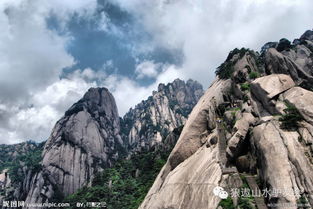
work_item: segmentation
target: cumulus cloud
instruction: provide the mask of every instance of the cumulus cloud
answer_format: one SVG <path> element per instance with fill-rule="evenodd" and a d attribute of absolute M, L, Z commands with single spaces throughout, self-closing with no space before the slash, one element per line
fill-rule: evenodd
<path fill-rule="evenodd" d="M 196 79 L 206 86 L 213 80 L 215 68 L 226 58 L 229 51 L 236 47 L 248 47 L 257 50 L 264 44 L 269 41 L 274 41 L 284 37 L 291 39 L 298 37 L 306 30 L 312 27 L 313 14 L 311 11 L 313 4 L 312 0 L 279 0 L 275 1 L 269 0 L 204 0 L 196 1 L 188 0 L 184 1 L 172 0 L 147 1 L 141 0 L 117 0 L 118 4 L 123 8 L 138 17 L 154 39 L 156 46 L 162 46 L 182 50 L 185 58 L 183 64 L 182 71 L 185 76 Z"/>
<path fill-rule="evenodd" d="M 72 94 L 65 90 L 67 97 L 62 99 L 62 85 L 66 80 L 59 81 L 63 68 L 72 66 L 75 62 L 72 56 L 67 52 L 66 47 L 71 37 L 66 35 L 61 36 L 55 31 L 49 30 L 47 26 L 46 20 L 52 13 L 56 13 L 59 20 L 66 21 L 73 13 L 83 16 L 89 16 L 96 5 L 96 0 L 67 1 L 55 0 L 57 1 L 41 0 L 18 0 L 14 1 L 6 0 L 0 1 L 0 25 L 1 29 L 0 38 L 0 117 L 0 143 L 12 143 L 20 140 L 33 139 L 43 139 L 42 137 L 47 135 L 47 130 L 43 127 L 46 122 L 48 124 L 55 123 L 56 118 L 59 114 L 58 110 L 63 108 L 52 104 L 42 103 L 38 100 L 46 100 L 48 96 L 51 101 L 60 105 L 66 106 L 67 98 L 71 98 L 77 89 L 74 88 Z M 56 98 L 56 90 L 61 87 L 59 98 Z M 46 96 L 44 91 L 50 91 Z M 66 85 L 67 89 L 71 85 Z M 42 99 L 38 99 L 41 95 Z"/>
<path fill-rule="evenodd" d="M 145 61 L 140 63 L 136 66 L 135 73 L 136 75 L 137 73 L 137 79 L 149 78 L 153 78 L 157 77 L 158 73 L 158 70 L 160 66 L 160 64 L 156 64 L 152 61 Z"/>
<path fill-rule="evenodd" d="M 151 95 L 153 90 L 156 90 L 159 83 L 166 83 L 171 82 L 178 77 L 183 77 L 180 73 L 179 69 L 172 65 L 167 65 L 162 67 L 162 71 L 159 75 L 156 82 L 148 86 L 140 86 L 137 82 L 126 77 L 116 74 L 107 75 L 103 70 L 97 72 L 88 68 L 83 70 L 77 70 L 63 78 L 58 80 L 39 91 L 29 96 L 28 100 L 30 101 L 29 106 L 24 107 L 0 104 L 0 116 L 5 117 L 4 120 L 0 120 L 0 143 L 17 143 L 26 140 L 42 141 L 47 139 L 53 127 L 56 122 L 72 104 L 79 100 L 90 87 L 106 87 L 111 91 L 114 96 L 118 107 L 119 113 L 122 117 L 128 111 L 130 107 L 133 107 L 141 101 Z M 5 121 L 5 125 L 1 125 L 1 121 Z"/>
<path fill-rule="evenodd" d="M 3 29 L 1 33 L 0 56 L 1 56 L 0 69 L 0 103 L 7 102 L 22 102 L 28 98 L 30 91 L 34 91 L 54 81 L 59 75 L 62 68 L 73 64 L 73 60 L 71 56 L 66 53 L 65 47 L 66 38 L 60 37 L 47 29 L 44 18 L 40 16 L 43 12 L 30 1 L 26 2 L 20 1 L 20 4 L 15 3 L 14 5 L 2 3 L 0 5 L 0 15 L 1 23 L 0 27 Z"/>
<path fill-rule="evenodd" d="M 0 25 L 1 29 L 0 40 L 0 54 L 1 58 L 0 67 L 0 103 L 17 102 L 22 102 L 28 99 L 29 94 L 38 90 L 58 80 L 63 68 L 68 67 L 74 64 L 73 57 L 66 51 L 66 46 L 71 37 L 65 35 L 61 36 L 55 31 L 48 30 L 46 20 L 54 12 L 57 18 L 65 20 L 75 13 L 79 15 L 89 17 L 96 7 L 96 0 L 89 0 L 69 1 L 57 0 L 53 1 L 45 0 L 20 0 L 14 1 L 4 0 L 0 2 Z"/>
<path fill-rule="evenodd" d="M 283 37 L 290 39 L 298 37 L 307 29 L 312 28 L 313 13 L 309 10 L 313 7 L 313 2 L 309 0 L 203 0 L 197 1 L 161 0 L 155 1 L 133 0 L 116 0 L 112 1 L 137 18 L 138 22 L 144 26 L 144 30 L 148 32 L 152 39 L 147 45 L 131 46 L 142 52 L 158 47 L 181 51 L 184 58 L 181 66 L 161 63 L 152 59 L 141 61 L 134 70 L 134 79 L 116 74 L 117 70 L 109 74 L 114 67 L 109 60 L 104 66 L 101 72 L 94 69 L 79 69 L 71 73 L 64 74 L 63 69 L 72 66 L 77 62 L 69 53 L 66 48 L 73 38 L 67 31 L 67 23 L 73 15 L 85 18 L 93 18 L 94 13 L 97 9 L 97 0 L 14 0 L 1 0 L 0 5 L 0 26 L 2 30 L 0 36 L 0 143 L 15 143 L 29 139 L 40 141 L 47 139 L 54 124 L 74 102 L 81 98 L 89 87 L 104 86 L 110 89 L 114 96 L 121 116 L 138 103 L 149 96 L 159 83 L 168 83 L 177 78 L 187 79 L 192 78 L 197 80 L 206 86 L 213 80 L 215 68 L 226 58 L 228 52 L 235 47 L 247 47 L 258 50 L 267 41 L 278 40 Z M 117 36 L 123 36 L 122 31 L 113 26 L 108 27 L 110 20 L 106 13 L 101 13 L 101 17 L 98 23 L 98 30 L 114 33 Z M 46 21 L 52 13 L 61 25 L 62 35 L 48 28 Z M 138 81 L 153 78 L 155 82 L 147 86 L 141 86 Z"/>
<path fill-rule="evenodd" d="M 39 91 L 33 94 L 28 97 L 29 105 L 22 107 L 17 104 L 15 106 L 0 104 L 0 115 L 6 115 L 4 119 L 6 125 L 0 127 L 0 143 L 14 143 L 26 140 L 42 141 L 47 139 L 55 123 L 73 103 L 80 99 L 85 92 L 91 87 L 96 87 L 97 85 L 95 81 L 88 81 L 89 78 L 95 76 L 91 74 L 89 69 L 83 71 L 75 72 L 68 77 L 58 80 Z M 2 109 L 3 113 L 1 113 Z"/>

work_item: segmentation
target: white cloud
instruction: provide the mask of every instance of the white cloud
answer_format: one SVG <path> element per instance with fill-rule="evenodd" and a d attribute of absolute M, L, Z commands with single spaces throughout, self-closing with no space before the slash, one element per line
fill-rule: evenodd
<path fill-rule="evenodd" d="M 48 30 L 46 20 L 53 12 L 61 20 L 68 20 L 74 13 L 89 18 L 96 9 L 97 0 L 69 0 L 71 1 L 56 0 L 52 1 L 48 0 L 23 0 L 13 1 L 5 0 L 0 2 L 0 25 L 1 29 L 0 38 L 0 55 L 1 59 L 0 66 L 0 103 L 8 103 L 25 102 L 28 98 L 30 94 L 35 92 L 58 80 L 63 68 L 68 67 L 74 64 L 73 56 L 69 55 L 66 49 L 67 42 L 72 38 L 66 35 L 60 36 L 56 31 Z"/>
<path fill-rule="evenodd" d="M 0 15 L 1 23 L 0 27 L 2 28 L 1 35 L 0 54 L 1 58 L 0 69 L 0 94 L 1 102 L 15 102 L 19 99 L 19 102 L 26 100 L 30 90 L 34 91 L 54 81 L 59 75 L 63 67 L 69 66 L 73 64 L 73 60 L 71 56 L 66 53 L 65 46 L 67 37 L 61 37 L 46 28 L 45 19 L 40 8 L 36 7 L 32 1 L 20 1 L 20 5 L 0 4 Z"/>
<path fill-rule="evenodd" d="M 149 78 L 153 78 L 157 77 L 159 68 L 160 68 L 160 64 L 156 64 L 152 61 L 143 61 L 136 66 L 135 73 L 137 75 L 137 79 Z"/>
<path fill-rule="evenodd" d="M 15 143 L 30 139 L 37 141 L 41 141 L 47 139 L 56 121 L 61 118 L 65 111 L 74 103 L 79 100 L 90 87 L 107 87 L 114 96 L 118 107 L 119 113 L 122 117 L 128 111 L 130 107 L 133 107 L 144 99 L 151 95 L 153 90 L 156 90 L 159 83 L 166 83 L 171 82 L 178 77 L 183 77 L 175 66 L 163 66 L 162 71 L 155 82 L 149 86 L 142 86 L 126 77 L 118 75 L 107 75 L 103 72 L 96 72 L 90 69 L 81 70 L 77 70 L 70 74 L 65 78 L 60 79 L 29 96 L 28 100 L 30 101 L 29 106 L 23 107 L 0 104 L 0 115 L 5 116 L 4 112 L 9 116 L 5 118 L 6 122 L 6 126 L 0 126 L 0 143 Z"/>
<path fill-rule="evenodd" d="M 312 28 L 313 13 L 310 11 L 313 6 L 313 1 L 309 0 L 208 0 L 193 1 L 189 0 L 184 1 L 172 0 L 146 1 L 144 0 L 115 0 L 121 7 L 138 17 L 154 39 L 156 46 L 163 46 L 168 48 L 181 49 L 185 57 L 182 69 L 182 74 L 189 78 L 196 79 L 206 86 L 213 80 L 215 68 L 226 58 L 229 51 L 236 47 L 248 47 L 257 50 L 264 44 L 269 41 L 275 41 L 285 37 L 291 40 L 299 36 L 306 30 Z"/>
<path fill-rule="evenodd" d="M 3 120 L 6 120 L 6 126 L 0 127 L 0 143 L 14 143 L 30 139 L 38 141 L 46 140 L 48 137 L 55 123 L 73 103 L 80 99 L 87 90 L 91 87 L 95 87 L 97 86 L 96 82 L 87 79 L 92 79 L 95 75 L 88 69 L 83 71 L 76 71 L 67 78 L 60 79 L 43 89 L 29 96 L 30 105 L 25 107 L 13 106 L 2 104 L 0 106 L 0 115 L 2 115 L 1 110 L 9 116 Z"/>
<path fill-rule="evenodd" d="M 64 111 L 65 106 L 71 105 L 73 99 L 78 99 L 87 88 L 79 83 L 75 80 L 63 79 L 59 79 L 63 68 L 68 67 L 74 64 L 73 57 L 66 51 L 66 46 L 71 37 L 65 35 L 61 36 L 54 31 L 52 31 L 47 28 L 46 20 L 53 12 L 60 21 L 66 21 L 73 13 L 83 16 L 90 17 L 96 7 L 96 0 L 76 0 L 69 1 L 57 0 L 53 1 L 47 0 L 17 0 L 15 1 L 5 0 L 0 1 L 0 25 L 1 29 L 0 38 L 0 126 L 0 143 L 12 143 L 23 140 L 30 139 L 42 140 L 46 138 L 51 128 L 51 124 L 54 124 L 60 115 L 60 110 Z M 90 73 L 87 69 L 84 73 L 85 78 L 90 77 Z"/>
<path fill-rule="evenodd" d="M 51 13 L 56 14 L 65 32 L 68 19 L 74 14 L 87 18 L 92 18 L 96 5 L 97 0 L 14 0 L 1 0 L 0 5 L 0 58 L 0 143 L 13 143 L 30 139 L 40 141 L 46 139 L 55 123 L 74 102 L 81 98 L 88 88 L 98 86 L 107 86 L 115 97 L 119 110 L 120 115 L 124 115 L 129 109 L 148 97 L 158 84 L 171 82 L 178 77 L 184 79 L 193 78 L 207 86 L 214 76 L 214 70 L 226 57 L 228 52 L 235 47 L 247 47 L 255 49 L 259 49 L 265 42 L 278 40 L 283 37 L 291 39 L 298 37 L 307 29 L 312 28 L 313 13 L 310 11 L 313 6 L 312 0 L 207 0 L 193 1 L 163 0 L 155 1 L 133 0 L 114 0 L 125 9 L 140 18 L 141 22 L 153 38 L 153 45 L 145 46 L 140 45 L 140 50 L 156 47 L 162 47 L 181 50 L 184 56 L 184 61 L 181 67 L 158 63 L 153 60 L 147 60 L 138 64 L 135 74 L 137 79 L 154 78 L 155 82 L 148 86 L 141 86 L 134 80 L 115 74 L 108 75 L 102 72 L 96 72 L 91 69 L 78 70 L 64 78 L 60 78 L 63 68 L 75 64 L 73 58 L 66 50 L 66 46 L 72 37 L 65 35 L 61 36 L 55 32 L 48 29 L 45 20 Z M 98 25 L 100 30 L 106 31 L 110 20 L 104 15 Z M 123 36 L 122 32 L 113 26 L 109 30 L 117 36 Z M 108 62 L 103 67 L 112 68 L 112 63 Z"/>

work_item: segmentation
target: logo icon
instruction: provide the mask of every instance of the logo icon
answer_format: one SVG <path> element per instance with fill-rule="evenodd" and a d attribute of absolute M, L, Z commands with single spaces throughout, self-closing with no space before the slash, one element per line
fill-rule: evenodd
<path fill-rule="evenodd" d="M 220 197 L 222 199 L 227 199 L 229 195 L 228 194 L 224 189 L 225 188 L 219 187 L 221 186 L 216 186 L 213 190 L 213 194 L 216 196 Z"/>

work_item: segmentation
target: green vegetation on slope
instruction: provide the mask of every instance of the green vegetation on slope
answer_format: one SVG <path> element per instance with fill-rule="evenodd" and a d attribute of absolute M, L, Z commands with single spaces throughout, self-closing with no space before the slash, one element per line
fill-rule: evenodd
<path fill-rule="evenodd" d="M 108 209 L 115 209 L 119 208 L 128 209 L 133 209 L 138 208 L 154 181 L 159 172 L 165 163 L 168 156 L 168 153 L 144 151 L 133 155 L 130 159 L 124 159 L 120 160 L 111 168 L 106 169 L 95 177 L 92 183 L 92 187 L 84 187 L 77 192 L 65 198 L 64 202 L 72 203 L 70 208 L 76 208 L 76 203 L 99 202 L 105 202 Z"/>
<path fill-rule="evenodd" d="M 158 174 L 165 163 L 171 151 L 175 145 L 184 126 L 174 129 L 164 140 L 161 144 L 157 145 L 149 150 L 145 150 L 132 154 L 130 158 L 126 159 L 124 158 L 117 161 L 111 168 L 107 168 L 93 178 L 92 187 L 84 187 L 75 193 L 65 198 L 64 202 L 72 203 L 70 208 L 76 208 L 76 203 L 99 202 L 105 202 L 108 209 L 117 209 L 121 208 L 126 209 L 137 209 L 149 190 Z"/>
<path fill-rule="evenodd" d="M 0 160 L 1 158 L 0 167 L 0 171 L 5 169 L 9 169 L 9 175 L 13 182 L 13 183 L 17 183 L 22 180 L 23 180 L 24 176 L 20 171 L 22 167 L 27 166 L 31 170 L 35 172 L 41 168 L 40 162 L 42 158 L 41 155 L 44 146 L 44 142 L 37 144 L 34 142 L 29 141 L 27 142 L 15 145 L 1 145 L 0 150 Z"/>
<path fill-rule="evenodd" d="M 227 79 L 231 78 L 232 75 L 234 71 L 234 64 L 232 58 L 237 54 L 239 55 L 239 59 L 241 59 L 249 50 L 250 49 L 242 48 L 240 49 L 236 48 L 230 52 L 227 58 L 224 63 L 223 63 L 219 66 L 215 72 L 217 76 L 219 76 L 220 79 Z"/>
<path fill-rule="evenodd" d="M 303 118 L 295 106 L 287 102 L 285 102 L 285 103 L 287 107 L 288 108 L 284 109 L 285 114 L 281 116 L 282 117 L 278 120 L 281 122 L 281 128 L 288 130 L 293 130 L 298 128 L 299 126 L 299 122 L 303 120 Z"/>
<path fill-rule="evenodd" d="M 227 199 L 222 199 L 219 204 L 223 209 L 236 209 L 234 208 L 243 209 L 254 209 L 256 204 L 253 196 L 252 195 L 252 194 L 246 179 L 243 175 L 240 175 L 240 179 L 241 178 L 243 183 L 241 187 L 239 190 L 240 192 L 238 193 L 239 195 L 237 201 L 238 199 L 238 204 L 239 205 L 235 206 L 233 200 L 229 195 Z M 246 188 L 246 191 L 249 191 L 248 195 L 244 196 L 241 192 L 242 190 L 243 192 Z"/>

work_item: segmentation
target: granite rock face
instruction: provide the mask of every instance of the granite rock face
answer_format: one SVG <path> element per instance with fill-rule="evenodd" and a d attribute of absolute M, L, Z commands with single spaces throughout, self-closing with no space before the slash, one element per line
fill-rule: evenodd
<path fill-rule="evenodd" d="M 273 48 L 268 49 L 265 54 L 265 61 L 267 68 L 267 73 L 271 73 L 286 74 L 290 75 L 293 80 L 299 85 L 309 89 L 312 88 L 313 76 L 313 71 L 312 73 L 313 65 L 313 59 L 311 55 L 313 47 L 311 46 L 312 42 L 307 40 L 306 44 L 300 44 L 295 46 L 295 50 L 284 51 L 280 52 Z"/>
<path fill-rule="evenodd" d="M 295 86 L 295 84 L 293 80 L 288 75 L 284 74 L 271 74 L 273 75 L 264 76 L 260 78 L 255 79 L 251 84 L 251 91 L 254 96 L 263 104 L 267 111 L 268 111 L 273 114 L 277 113 L 275 106 L 276 105 L 273 99 L 274 97 L 291 88 Z"/>
<path fill-rule="evenodd" d="M 166 164 L 162 169 L 140 208 L 215 208 L 219 201 L 218 197 L 214 197 L 212 193 L 214 187 L 218 185 L 221 180 L 221 169 L 219 165 L 220 158 L 218 145 L 214 144 L 208 148 L 205 145 L 207 140 L 209 141 L 210 133 L 215 127 L 215 108 L 224 101 L 223 96 L 223 92 L 229 90 L 230 86 L 230 81 L 217 80 L 206 92 L 195 107 L 190 115 L 175 147 L 170 155 Z M 208 138 L 203 141 L 202 138 Z"/>
<path fill-rule="evenodd" d="M 168 85 L 160 84 L 158 90 L 150 97 L 129 111 L 123 118 L 119 118 L 113 96 L 104 88 L 90 89 L 82 99 L 72 106 L 54 128 L 51 135 L 44 148 L 41 170 L 27 177 L 28 193 L 26 202 L 47 202 L 72 193 L 83 186 L 89 184 L 94 174 L 111 165 L 123 153 L 127 155 L 154 147 L 161 150 L 175 145 L 167 161 L 141 205 L 139 209 L 205 209 L 222 208 L 223 198 L 229 193 L 231 188 L 240 188 L 244 186 L 242 179 L 247 181 L 249 186 L 276 193 L 251 201 L 252 207 L 266 208 L 265 204 L 272 204 L 271 208 L 285 209 L 287 204 L 295 208 L 299 202 L 304 203 L 309 207 L 313 206 L 313 73 L 313 52 L 312 31 L 307 31 L 303 36 L 292 43 L 285 39 L 264 46 L 261 54 L 245 49 L 232 51 L 219 71 L 225 78 L 218 77 L 203 95 L 202 87 L 197 82 L 176 80 Z M 173 135 L 168 133 L 183 126 L 182 133 Z M 231 197 L 234 208 L 238 207 L 239 198 Z M 224 187 L 221 197 L 215 192 L 218 187 Z M 289 123 L 290 129 L 283 125 L 284 121 Z"/>
<path fill-rule="evenodd" d="M 276 208 L 285 208 L 282 204 L 291 204 L 296 205 L 298 200 L 301 196 L 301 194 L 306 194 L 310 204 L 312 205 L 313 201 L 312 197 L 313 177 L 312 157 L 306 155 L 308 154 L 306 146 L 299 141 L 300 135 L 297 131 L 285 131 L 280 128 L 280 125 L 277 121 L 273 120 L 254 127 L 253 132 L 253 136 L 251 142 L 253 144 L 260 163 L 260 178 L 269 185 L 269 189 L 275 189 L 278 191 L 290 191 L 283 193 L 283 192 L 272 198 L 280 206 Z"/>
<path fill-rule="evenodd" d="M 264 47 L 261 55 L 252 51 L 243 49 L 232 51 L 218 72 L 224 76 L 231 72 L 229 79 L 217 79 L 209 88 L 192 111 L 180 136 L 166 163 L 140 207 L 140 209 L 201 209 L 224 208 L 220 204 L 224 200 L 219 196 L 213 193 L 215 187 L 221 186 L 229 193 L 231 188 L 240 188 L 243 184 L 238 176 L 249 179 L 248 184 L 251 189 L 256 187 L 271 192 L 268 196 L 255 199 L 248 208 L 272 208 L 285 209 L 287 204 L 292 208 L 303 207 L 296 204 L 302 203 L 308 207 L 313 207 L 313 143 L 312 104 L 313 100 L 312 83 L 313 68 L 311 66 L 313 51 L 311 47 L 312 31 L 308 31 L 294 44 L 285 39 L 276 44 L 268 44 Z M 239 198 L 231 197 L 234 208 L 238 206 Z M 288 122 L 292 129 L 282 126 L 283 122 Z M 292 113 L 288 111 L 292 107 Z"/>
<path fill-rule="evenodd" d="M 188 115 L 196 103 L 203 93 L 202 86 L 197 82 L 190 80 L 186 82 L 176 79 L 174 82 L 166 85 L 162 84 L 159 85 L 158 91 L 153 92 L 153 96 L 142 102 L 132 109 L 122 118 L 119 117 L 114 98 L 106 88 L 90 88 L 80 101 L 74 104 L 56 124 L 49 138 L 45 144 L 43 152 L 42 167 L 40 171 L 32 174 L 27 181 L 27 185 L 30 185 L 26 199 L 26 203 L 40 203 L 58 200 L 75 192 L 79 189 L 90 184 L 94 175 L 105 168 L 110 167 L 119 158 L 128 156 L 137 151 L 150 149 L 152 147 L 161 150 L 165 150 L 174 146 L 177 141 L 175 131 L 181 129 L 187 119 Z"/>
<path fill-rule="evenodd" d="M 32 180 L 32 186 L 26 199 L 26 202 L 43 202 L 50 201 L 54 198 L 61 198 L 57 195 L 66 196 L 73 193 L 83 186 L 88 185 L 94 175 L 104 167 L 110 166 L 117 158 L 124 145 L 120 134 L 120 121 L 115 101 L 111 93 L 106 88 L 90 88 L 81 100 L 74 104 L 56 124 L 51 134 L 44 147 L 42 164 L 43 168 Z"/>
<path fill-rule="evenodd" d="M 311 123 L 312 126 L 313 124 L 313 92 L 311 91 L 309 91 L 300 87 L 296 87 L 292 88 L 283 94 L 282 95 L 282 100 L 286 101 L 291 104 L 295 106 L 303 117 L 305 118 L 307 122 Z"/>
<path fill-rule="evenodd" d="M 161 143 L 172 130 L 181 126 L 184 125 L 190 113 L 197 102 L 203 94 L 203 88 L 198 82 L 190 80 L 185 82 L 177 78 L 175 81 L 166 85 L 161 83 L 158 87 L 158 90 L 153 92 L 153 95 L 146 100 L 142 102 L 125 114 L 122 121 L 124 138 L 127 140 L 125 144 L 128 144 L 128 149 L 135 151 L 135 150 L 148 149 L 156 144 Z"/>

